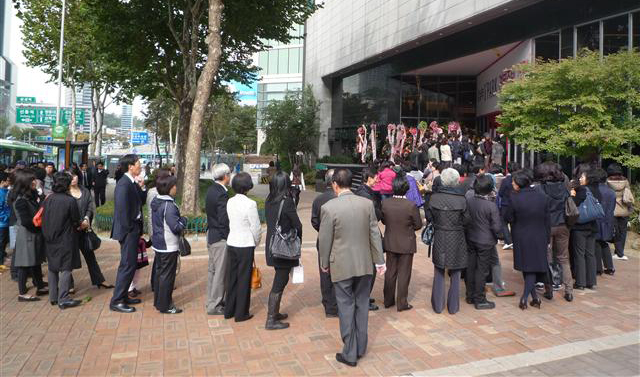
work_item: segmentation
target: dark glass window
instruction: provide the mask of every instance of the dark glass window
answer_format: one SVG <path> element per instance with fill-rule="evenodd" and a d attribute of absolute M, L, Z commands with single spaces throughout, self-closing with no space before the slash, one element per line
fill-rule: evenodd
<path fill-rule="evenodd" d="M 600 37 L 599 26 L 599 22 L 595 22 L 583 26 L 577 27 L 577 50 L 579 51 L 585 48 L 594 51 L 599 51 L 599 43 Z"/>
<path fill-rule="evenodd" d="M 573 56 L 573 28 L 566 28 L 561 31 L 561 58 L 567 58 Z"/>
<path fill-rule="evenodd" d="M 603 21 L 603 52 L 605 55 L 617 52 L 623 49 L 628 49 L 629 19 L 628 14 L 623 15 Z"/>
<path fill-rule="evenodd" d="M 540 58 L 546 60 L 557 60 L 559 56 L 560 39 L 559 32 L 557 32 L 552 34 L 546 35 L 535 39 L 535 50 L 536 58 Z"/>
<path fill-rule="evenodd" d="M 632 35 L 633 47 L 636 48 L 640 48 L 640 12 L 636 12 L 632 15 L 633 21 L 632 19 L 633 26 Z"/>

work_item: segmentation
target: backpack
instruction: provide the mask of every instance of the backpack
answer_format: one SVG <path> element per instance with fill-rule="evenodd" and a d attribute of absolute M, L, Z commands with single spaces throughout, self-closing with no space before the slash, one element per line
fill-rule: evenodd
<path fill-rule="evenodd" d="M 471 162 L 473 159 L 473 153 L 469 145 L 464 145 L 463 148 L 464 148 L 463 155 L 463 160 L 467 162 Z"/>
<path fill-rule="evenodd" d="M 582 224 L 590 222 L 595 220 L 604 218 L 604 211 L 601 205 L 597 199 L 593 195 L 589 189 L 585 187 L 586 191 L 586 199 L 582 202 L 578 208 L 580 214 L 577 221 L 578 224 Z"/>

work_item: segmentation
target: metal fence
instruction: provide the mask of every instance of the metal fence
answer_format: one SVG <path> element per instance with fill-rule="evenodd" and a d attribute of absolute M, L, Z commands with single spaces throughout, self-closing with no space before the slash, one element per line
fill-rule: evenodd
<path fill-rule="evenodd" d="M 192 234 L 206 233 L 207 229 L 207 216 L 200 216 L 198 217 L 188 219 L 186 233 L 194 233 Z M 101 231 L 111 231 L 113 221 L 113 217 L 104 215 L 97 214 L 94 219 L 93 224 L 94 229 Z M 259 208 L 258 212 L 261 223 L 266 223 L 265 209 Z M 143 233 L 149 234 L 148 231 L 148 222 L 145 221 L 143 225 Z"/>

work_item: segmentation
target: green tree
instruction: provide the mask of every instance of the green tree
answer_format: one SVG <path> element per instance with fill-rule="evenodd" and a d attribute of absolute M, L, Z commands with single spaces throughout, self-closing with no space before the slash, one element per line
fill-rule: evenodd
<path fill-rule="evenodd" d="M 630 167 L 640 167 L 640 156 L 631 154 L 631 147 L 640 143 L 640 90 L 640 54 L 636 51 L 630 52 L 624 51 L 601 58 L 597 52 L 583 51 L 578 58 L 555 61 L 542 61 L 518 66 L 521 76 L 503 85 L 499 94 L 502 113 L 497 120 L 503 125 L 500 130 L 533 151 L 546 151 L 567 156 L 573 155 L 584 156 L 595 153 L 604 158 L 610 158 Z"/>
<path fill-rule="evenodd" d="M 185 214 L 195 213 L 197 209 L 199 160 L 205 112 L 212 89 L 220 87 L 222 82 L 235 80 L 245 83 L 254 79 L 257 69 L 252 62 L 253 55 L 267 47 L 269 39 L 287 43 L 291 39 L 290 30 L 292 25 L 303 23 L 316 8 L 313 2 L 306 0 L 255 1 L 251 0 L 224 1 L 220 0 L 177 0 L 173 1 L 159 0 L 103 0 L 89 2 L 101 28 L 99 36 L 102 51 L 114 66 L 119 66 L 121 75 L 118 83 L 123 90 L 140 95 L 148 99 L 154 98 L 161 92 L 166 92 L 173 98 L 179 109 L 179 131 L 182 136 L 176 155 L 179 185 L 184 185 L 182 197 L 182 209 Z"/>
<path fill-rule="evenodd" d="M 255 152 L 257 139 L 256 122 L 256 106 L 243 106 L 239 104 L 234 96 L 228 93 L 221 93 L 211 97 L 209 105 L 207 109 L 203 131 L 205 136 L 203 140 L 203 148 L 208 148 L 213 156 L 219 150 L 229 153 L 248 153 Z"/>
<path fill-rule="evenodd" d="M 315 100 L 311 87 L 307 85 L 301 92 L 289 92 L 283 100 L 270 102 L 266 109 L 264 127 L 270 152 L 274 152 L 287 157 L 289 161 L 293 161 L 293 157 L 298 150 L 316 155 L 316 150 L 318 131 L 318 114 L 320 102 Z"/>

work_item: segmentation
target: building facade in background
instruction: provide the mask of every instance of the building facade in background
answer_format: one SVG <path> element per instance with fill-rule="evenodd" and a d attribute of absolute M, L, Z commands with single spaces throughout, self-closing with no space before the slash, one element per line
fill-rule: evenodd
<path fill-rule="evenodd" d="M 92 90 L 90 84 L 85 84 L 81 87 L 77 87 L 75 92 L 76 102 L 76 109 L 84 109 L 84 124 L 76 126 L 76 132 L 90 134 L 93 120 L 92 117 Z M 72 107 L 72 97 L 74 94 L 74 90 L 70 88 L 66 88 L 65 95 L 66 107 Z"/>
<path fill-rule="evenodd" d="M 264 112 L 270 101 L 283 99 L 288 91 L 300 91 L 302 87 L 304 55 L 304 25 L 296 25 L 291 30 L 292 40 L 286 45 L 276 41 L 266 41 L 271 47 L 265 51 L 258 53 L 254 62 L 260 69 L 260 78 L 257 87 L 257 154 L 260 154 L 262 144 L 266 139 L 266 135 L 263 130 L 264 124 Z"/>
<path fill-rule="evenodd" d="M 123 136 L 129 138 L 132 130 L 133 122 L 133 116 L 132 112 L 133 108 L 132 105 L 126 104 L 122 104 L 121 109 L 121 121 L 119 133 L 119 136 Z"/>
<path fill-rule="evenodd" d="M 8 0 L 0 0 L 0 117 L 5 118 L 11 124 L 15 124 L 16 112 L 17 68 L 15 64 L 9 59 L 10 51 L 11 25 L 10 23 L 12 14 L 12 1 Z"/>
<path fill-rule="evenodd" d="M 355 145 L 356 129 L 361 123 L 383 125 L 401 122 L 408 126 L 415 126 L 421 121 L 443 123 L 454 120 L 477 133 L 494 133 L 497 126 L 495 118 L 500 112 L 496 96 L 501 84 L 511 73 L 510 69 L 514 64 L 531 61 L 536 57 L 555 59 L 571 57 L 585 47 L 605 54 L 640 46 L 640 3 L 636 0 L 415 0 L 353 0 L 349 1 L 328 1 L 307 21 L 305 45 L 305 84 L 311 84 L 317 99 L 321 101 L 319 155 L 351 154 Z M 539 157 L 510 142 L 508 153 L 513 160 L 530 165 Z M 386 137 L 386 127 L 379 127 L 380 139 Z"/>

